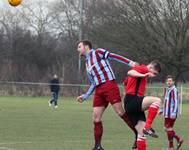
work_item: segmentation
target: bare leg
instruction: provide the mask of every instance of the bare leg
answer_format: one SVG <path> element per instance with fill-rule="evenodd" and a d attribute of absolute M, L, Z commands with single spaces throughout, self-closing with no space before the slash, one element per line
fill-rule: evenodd
<path fill-rule="evenodd" d="M 151 128 L 153 121 L 155 118 L 158 112 L 159 106 L 160 108 L 161 100 L 161 99 L 157 97 L 149 96 L 145 96 L 147 97 L 144 97 L 142 104 L 142 111 L 144 111 L 148 109 L 148 111 L 149 109 L 147 118 L 146 122 L 145 129 L 149 130 Z"/>
<path fill-rule="evenodd" d="M 147 97 L 144 97 L 142 105 L 142 111 L 148 110 L 151 105 L 151 104 L 156 103 L 160 105 L 161 101 L 161 99 L 157 97 L 149 96 L 145 96 Z"/>
<path fill-rule="evenodd" d="M 146 150 L 146 138 L 143 133 L 143 129 L 144 129 L 146 123 L 143 121 L 138 121 L 137 125 L 135 127 L 138 133 L 137 144 L 137 146 L 138 150 Z"/>
<path fill-rule="evenodd" d="M 136 143 L 137 137 L 138 134 L 136 129 L 135 128 L 133 124 L 129 118 L 127 114 L 124 110 L 122 106 L 122 103 L 120 102 L 118 103 L 116 103 L 112 105 L 112 106 L 114 110 L 124 121 L 130 128 L 134 133 L 135 135 L 135 142 L 133 143 Z"/>

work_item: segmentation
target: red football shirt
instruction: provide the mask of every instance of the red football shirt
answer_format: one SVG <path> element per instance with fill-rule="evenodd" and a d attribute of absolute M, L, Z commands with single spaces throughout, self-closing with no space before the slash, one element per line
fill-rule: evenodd
<path fill-rule="evenodd" d="M 140 96 L 144 96 L 147 84 L 147 77 L 141 78 L 134 77 L 128 76 L 127 80 L 126 78 L 125 91 L 126 89 L 125 93 L 128 94 Z M 130 70 L 135 70 L 140 73 L 144 74 L 149 72 L 147 66 L 143 65 L 139 65 L 139 66 L 134 67 Z"/>

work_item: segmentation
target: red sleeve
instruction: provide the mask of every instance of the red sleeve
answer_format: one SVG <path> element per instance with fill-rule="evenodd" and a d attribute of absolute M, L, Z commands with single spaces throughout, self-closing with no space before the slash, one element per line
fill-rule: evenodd
<path fill-rule="evenodd" d="M 140 73 L 144 74 L 149 72 L 147 67 L 144 65 L 138 65 L 140 66 L 133 67 L 132 70 L 134 70 Z"/>

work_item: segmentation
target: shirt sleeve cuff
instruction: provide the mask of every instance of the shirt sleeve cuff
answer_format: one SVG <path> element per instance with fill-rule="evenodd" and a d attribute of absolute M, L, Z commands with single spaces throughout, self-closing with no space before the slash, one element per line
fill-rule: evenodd
<path fill-rule="evenodd" d="M 130 61 L 128 65 L 131 67 L 133 67 L 134 62 L 132 61 Z"/>
<path fill-rule="evenodd" d="M 83 99 L 83 100 L 87 100 L 89 96 L 88 94 L 84 94 Z"/>

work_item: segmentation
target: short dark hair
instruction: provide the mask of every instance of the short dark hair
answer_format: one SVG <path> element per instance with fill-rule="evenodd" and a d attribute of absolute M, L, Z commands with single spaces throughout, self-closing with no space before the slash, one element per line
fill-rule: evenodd
<path fill-rule="evenodd" d="M 77 45 L 80 43 L 84 43 L 82 44 L 84 45 L 87 46 L 85 45 L 89 46 L 90 49 L 92 49 L 92 43 L 88 40 L 82 40 L 78 42 Z"/>
<path fill-rule="evenodd" d="M 161 71 L 161 67 L 162 69 L 160 62 L 157 60 L 153 60 L 151 63 L 154 67 L 156 71 L 158 71 L 159 74 Z"/>
<path fill-rule="evenodd" d="M 167 79 L 171 78 L 174 82 L 175 81 L 175 77 L 171 75 L 167 75 L 167 76 L 166 80 Z"/>

